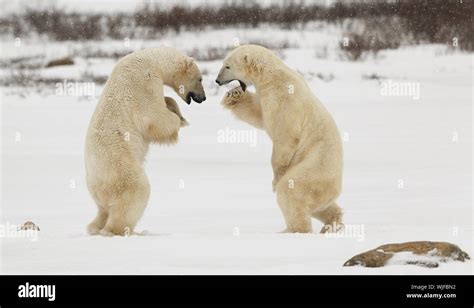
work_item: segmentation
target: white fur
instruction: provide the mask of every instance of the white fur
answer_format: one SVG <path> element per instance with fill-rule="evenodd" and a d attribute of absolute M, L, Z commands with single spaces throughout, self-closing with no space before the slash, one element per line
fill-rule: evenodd
<path fill-rule="evenodd" d="M 302 76 L 284 64 L 277 56 L 267 49 L 256 45 L 246 45 L 237 48 L 225 59 L 217 80 L 220 84 L 232 80 L 239 80 L 248 85 L 255 85 L 256 93 L 245 92 L 239 87 L 228 92 L 224 98 L 223 105 L 230 110 L 240 119 L 258 128 L 264 129 L 273 141 L 273 151 L 271 161 L 274 173 L 273 188 L 277 196 L 277 200 L 286 222 L 285 232 L 312 232 L 311 217 L 319 219 L 326 225 L 342 226 L 342 211 L 335 201 L 341 192 L 343 163 L 343 150 L 339 132 L 333 119 L 327 110 L 314 95 Z M 322 233 L 326 230 L 323 226 Z"/>
<path fill-rule="evenodd" d="M 150 190 L 149 182 L 143 168 L 143 163 L 150 143 L 171 144 L 177 142 L 179 130 L 184 120 L 174 100 L 163 96 L 163 85 L 171 86 L 184 100 L 190 91 L 205 95 L 200 81 L 201 76 L 199 70 L 192 59 L 172 48 L 158 48 L 137 51 L 121 59 L 109 77 L 91 120 L 86 139 L 85 152 L 86 177 L 88 189 L 98 208 L 97 216 L 88 226 L 89 234 L 114 235 L 124 235 L 131 234 L 142 215 L 148 202 Z"/>

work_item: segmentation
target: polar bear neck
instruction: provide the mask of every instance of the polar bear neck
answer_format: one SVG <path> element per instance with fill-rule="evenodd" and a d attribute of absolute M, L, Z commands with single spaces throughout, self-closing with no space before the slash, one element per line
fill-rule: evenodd
<path fill-rule="evenodd" d="M 164 85 L 168 86 L 173 87 L 176 79 L 176 76 L 180 74 L 184 63 L 186 59 L 185 55 L 181 53 L 173 48 L 167 47 L 163 47 L 159 48 L 155 48 L 147 50 L 149 54 L 150 64 L 151 68 L 159 74 L 162 80 Z"/>
<path fill-rule="evenodd" d="M 248 74 L 249 80 L 257 89 L 263 89 L 269 86 L 274 83 L 276 79 L 280 78 L 282 73 L 286 71 L 285 68 L 286 66 L 283 61 L 273 53 L 267 50 L 261 50 L 251 57 L 248 61 Z"/>
<path fill-rule="evenodd" d="M 271 87 L 275 82 L 281 78 L 284 71 L 283 68 L 284 64 L 282 63 L 274 64 L 270 65 L 264 60 L 259 63 L 261 68 L 256 70 L 254 73 L 250 74 L 250 78 L 251 84 L 253 84 L 257 90 L 262 90 L 270 86 Z"/>

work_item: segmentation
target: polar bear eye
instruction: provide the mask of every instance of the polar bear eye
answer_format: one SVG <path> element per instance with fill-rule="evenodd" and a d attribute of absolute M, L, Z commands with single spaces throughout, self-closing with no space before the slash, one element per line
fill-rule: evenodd
<path fill-rule="evenodd" d="M 226 66 L 225 69 L 230 69 L 230 66 Z"/>
<path fill-rule="evenodd" d="M 202 78 L 201 79 L 200 77 L 199 82 L 202 82 Z"/>

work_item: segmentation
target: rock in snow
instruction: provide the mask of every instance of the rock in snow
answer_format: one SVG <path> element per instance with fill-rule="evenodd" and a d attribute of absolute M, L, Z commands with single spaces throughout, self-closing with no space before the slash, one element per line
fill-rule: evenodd
<path fill-rule="evenodd" d="M 450 243 L 444 242 L 416 241 L 418 242 L 408 242 L 382 245 L 372 250 L 356 255 L 344 263 L 344 266 L 353 266 L 358 265 L 366 267 L 382 267 L 388 265 L 417 265 L 430 268 L 439 266 L 439 262 L 446 262 L 454 260 L 463 262 L 467 259 L 470 259 L 469 255 L 463 251 L 456 245 Z"/>

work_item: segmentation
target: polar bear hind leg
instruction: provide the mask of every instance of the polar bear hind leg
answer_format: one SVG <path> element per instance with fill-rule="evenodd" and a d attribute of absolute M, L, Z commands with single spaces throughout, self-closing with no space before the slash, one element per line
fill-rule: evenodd
<path fill-rule="evenodd" d="M 93 235 L 97 235 L 99 232 L 105 225 L 108 218 L 108 214 L 106 210 L 104 209 L 99 205 L 97 205 L 98 207 L 98 211 L 97 215 L 92 222 L 88 225 L 87 230 L 88 234 Z"/>
<path fill-rule="evenodd" d="M 137 183 L 123 191 L 120 196 L 118 196 L 115 202 L 109 206 L 108 213 L 109 214 L 105 225 L 98 233 L 105 236 L 121 235 L 124 236 L 132 235 L 136 224 L 143 214 L 149 199 L 149 184 L 144 173 L 141 180 Z"/>
<path fill-rule="evenodd" d="M 312 228 L 311 217 L 322 221 L 326 225 L 333 225 L 338 226 L 342 225 L 342 210 L 334 201 L 337 197 L 339 191 L 335 182 L 321 178 L 316 174 L 308 174 L 306 171 L 307 165 L 303 162 L 293 167 L 284 174 L 276 185 L 277 202 L 284 216 L 287 228 L 284 232 L 293 233 L 312 233 Z"/>
<path fill-rule="evenodd" d="M 311 214 L 309 210 L 305 207 L 292 191 L 284 181 L 280 181 L 276 187 L 277 201 L 280 208 L 284 217 L 286 225 L 286 229 L 281 232 L 283 233 L 312 233 Z"/>
<path fill-rule="evenodd" d="M 343 213 L 341 208 L 333 201 L 329 206 L 323 209 L 316 209 L 312 214 L 313 218 L 320 220 L 324 224 L 320 232 L 320 233 L 335 232 L 341 231 L 344 227 L 342 220 Z"/>

